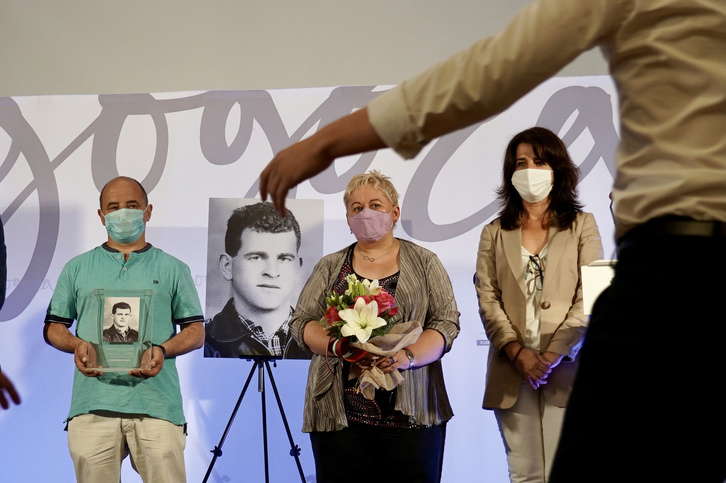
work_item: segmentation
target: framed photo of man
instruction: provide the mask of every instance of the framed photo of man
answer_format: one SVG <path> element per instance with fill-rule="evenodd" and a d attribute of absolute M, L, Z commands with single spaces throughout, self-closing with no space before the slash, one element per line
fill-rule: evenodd
<path fill-rule="evenodd" d="M 205 321 L 205 357 L 242 358 L 266 357 L 280 359 L 308 359 L 312 356 L 300 348 L 290 335 L 289 324 L 298 297 L 313 267 L 323 255 L 323 201 L 289 199 L 286 203 L 288 213 L 282 218 L 271 203 L 249 198 L 209 198 L 209 210 L 206 301 L 206 312 L 210 318 Z"/>
<path fill-rule="evenodd" d="M 151 347 L 152 333 L 152 324 L 148 323 L 152 310 L 153 292 L 149 290 L 118 290 L 98 289 L 94 291 L 97 300 L 99 311 L 97 327 L 90 340 L 89 357 L 89 367 L 93 367 L 106 372 L 127 372 L 140 367 L 141 358 L 145 350 Z"/>

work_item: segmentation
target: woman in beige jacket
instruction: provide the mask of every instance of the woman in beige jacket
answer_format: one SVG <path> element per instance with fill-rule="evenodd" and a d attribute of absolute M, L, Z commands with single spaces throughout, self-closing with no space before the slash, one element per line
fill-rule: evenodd
<path fill-rule="evenodd" d="M 558 440 L 563 416 L 576 370 L 577 355 L 586 329 L 586 318 L 583 313 L 580 267 L 602 257 L 602 246 L 593 214 L 582 212 L 576 193 L 579 172 L 561 140 L 549 130 L 535 127 L 518 134 L 510 141 L 505 154 L 502 185 L 498 192 L 503 205 L 499 218 L 483 228 L 478 251 L 476 281 L 481 316 L 490 344 L 483 408 L 494 410 L 506 451 L 511 482 L 546 482 Z"/>

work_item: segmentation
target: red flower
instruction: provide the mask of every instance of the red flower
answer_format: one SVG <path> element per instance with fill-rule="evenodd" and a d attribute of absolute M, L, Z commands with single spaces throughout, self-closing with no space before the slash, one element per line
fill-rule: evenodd
<path fill-rule="evenodd" d="M 337 308 L 335 307 L 329 307 L 325 313 L 324 317 L 330 326 L 331 325 L 335 322 L 342 320 L 339 316 L 338 312 L 339 312 Z"/>
<path fill-rule="evenodd" d="M 376 301 L 378 305 L 378 313 L 379 315 L 387 310 L 391 309 L 391 310 L 395 309 L 396 312 L 389 312 L 390 315 L 394 315 L 397 311 L 397 307 L 394 306 L 395 302 L 394 297 L 387 292 L 382 290 L 378 295 L 372 296 L 372 299 Z"/>

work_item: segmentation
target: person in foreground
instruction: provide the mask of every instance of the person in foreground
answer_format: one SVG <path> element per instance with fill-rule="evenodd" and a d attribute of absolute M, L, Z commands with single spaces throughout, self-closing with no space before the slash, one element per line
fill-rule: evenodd
<path fill-rule="evenodd" d="M 20 404 L 21 400 L 20 397 L 11 380 L 0 370 L 0 406 L 3 409 L 8 409 L 10 405 L 9 400 L 10 400 L 16 404 Z"/>
<path fill-rule="evenodd" d="M 348 224 L 357 241 L 344 249 L 326 256 L 317 264 L 303 289 L 291 323 L 292 333 L 298 343 L 314 354 L 310 365 L 305 401 L 303 431 L 310 432 L 318 483 L 384 481 L 439 482 L 441 477 L 446 423 L 454 415 L 446 393 L 440 359 L 451 347 L 459 332 L 459 316 L 450 279 L 436 255 L 420 246 L 393 236 L 393 229 L 400 216 L 397 192 L 389 179 L 376 171 L 352 177 L 345 191 L 344 200 Z M 333 291 L 343 294 L 347 287 L 346 278 L 350 274 L 360 279 L 375 280 L 394 297 L 399 308 L 398 322 L 418 321 L 424 329 L 417 340 L 389 357 L 376 358 L 351 348 L 339 350 L 346 340 L 336 345 L 319 321 L 326 312 L 325 296 Z M 386 374 L 398 370 L 403 377 L 403 383 L 391 391 L 379 389 L 371 401 L 356 390 L 356 380 L 349 381 L 348 374 L 356 363 L 361 369 L 376 366 Z M 362 452 L 371 455 L 360 464 L 348 457 Z"/>
<path fill-rule="evenodd" d="M 5 242 L 4 228 L 3 223 L 1 218 L 0 221 L 0 308 L 1 310 L 5 302 L 6 294 L 7 272 L 7 254 Z"/>
<path fill-rule="evenodd" d="M 539 0 L 529 3 L 498 36 L 486 38 L 375 99 L 368 106 L 321 129 L 318 133 L 278 153 L 261 174 L 260 190 L 280 207 L 289 188 L 328 167 L 336 157 L 390 146 L 407 159 L 413 157 L 432 139 L 488 118 L 502 111 L 586 50 L 599 46 L 607 60 L 618 94 L 621 141 L 615 156 L 616 176 L 613 192 L 618 258 L 614 281 L 594 306 L 551 475 L 551 483 L 593 481 L 697 481 L 722 483 L 726 476 L 726 439 L 713 436 L 726 434 L 726 414 L 715 386 L 722 378 L 722 352 L 709 343 L 726 339 L 721 298 L 726 289 L 726 257 L 722 256 L 726 236 L 726 3 L 720 0 Z"/>
<path fill-rule="evenodd" d="M 67 429 L 69 449 L 75 468 L 77 481 L 92 483 L 119 483 L 122 460 L 129 454 L 134 468 L 145 482 L 163 482 L 176 483 L 186 481 L 184 455 L 186 428 L 175 358 L 203 346 L 204 339 L 203 318 L 200 302 L 189 268 L 182 262 L 145 242 L 145 227 L 151 216 L 153 207 L 148 202 L 145 190 L 136 180 L 120 176 L 108 182 L 101 192 L 99 216 L 108 233 L 108 242 L 72 259 L 65 265 L 60 275 L 46 315 L 44 333 L 47 342 L 59 350 L 73 354 L 76 367 Z M 149 317 L 153 322 L 153 345 L 144 352 L 139 369 L 111 378 L 100 370 L 87 367 L 90 335 L 98 331 L 99 301 L 93 294 L 96 289 L 141 289 L 152 292 L 153 312 Z M 77 319 L 76 336 L 68 329 Z"/>
<path fill-rule="evenodd" d="M 599 232 L 592 214 L 582 212 L 577 197 L 578 170 L 560 139 L 548 129 L 535 127 L 514 135 L 505 152 L 502 184 L 498 192 L 503 207 L 499 217 L 482 229 L 477 260 L 476 284 L 482 321 L 491 344 L 488 356 L 487 376 L 483 408 L 493 409 L 505 447 L 511 482 L 548 482 L 565 410 L 577 367 L 577 356 L 582 344 L 586 326 L 579 268 L 603 257 Z"/>
<path fill-rule="evenodd" d="M 4 409 L 8 409 L 10 405 L 8 399 L 16 404 L 20 404 L 20 397 L 11 380 L 0 370 L 0 406 Z M 6 291 L 6 279 L 7 275 L 6 260 L 6 248 L 4 238 L 4 226 L 0 218 L 0 310 L 4 304 Z"/>

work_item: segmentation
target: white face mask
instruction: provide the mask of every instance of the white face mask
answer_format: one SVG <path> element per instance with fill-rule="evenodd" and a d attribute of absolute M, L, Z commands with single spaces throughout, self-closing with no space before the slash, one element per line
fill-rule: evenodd
<path fill-rule="evenodd" d="M 512 181 L 513 185 L 524 201 L 535 203 L 543 200 L 548 196 L 552 188 L 553 178 L 553 171 L 545 169 L 534 169 L 530 168 L 515 171 L 512 176 Z"/>

